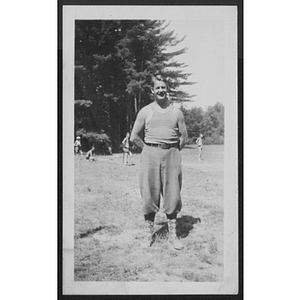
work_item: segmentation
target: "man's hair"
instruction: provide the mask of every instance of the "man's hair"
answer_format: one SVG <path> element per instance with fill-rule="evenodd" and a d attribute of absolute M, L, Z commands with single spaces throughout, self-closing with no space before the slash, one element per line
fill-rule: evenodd
<path fill-rule="evenodd" d="M 151 83 L 152 87 L 154 87 L 154 83 L 158 81 L 161 81 L 165 83 L 168 90 L 169 88 L 168 83 L 166 79 L 161 75 L 159 74 L 154 75 L 152 76 L 152 80 Z"/>

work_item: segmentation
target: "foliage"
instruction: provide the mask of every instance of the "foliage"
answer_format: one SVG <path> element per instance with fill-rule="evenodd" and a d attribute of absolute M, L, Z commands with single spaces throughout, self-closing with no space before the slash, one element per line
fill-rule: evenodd
<path fill-rule="evenodd" d="M 178 45 L 182 40 L 176 38 L 173 31 L 166 31 L 167 25 L 164 21 L 152 20 L 76 20 L 75 27 L 75 130 L 84 129 L 88 132 L 99 132 L 103 128 L 112 139 L 113 148 L 117 149 L 123 135 L 131 129 L 138 111 L 153 100 L 150 91 L 150 80 L 152 75 L 158 73 L 166 77 L 170 88 L 170 96 L 172 101 L 177 102 L 189 101 L 192 96 L 179 90 L 181 85 L 193 84 L 187 80 L 189 75 L 183 71 L 185 64 L 177 62 L 174 58 L 186 52 L 185 48 L 172 52 L 167 52 L 165 47 Z"/>
<path fill-rule="evenodd" d="M 89 100 L 75 100 L 75 128 L 84 128 L 87 130 L 93 129 L 93 120 L 90 108 L 92 106 L 93 102 Z"/>
<path fill-rule="evenodd" d="M 88 132 L 83 129 L 80 129 L 76 131 L 76 136 L 80 136 L 81 138 L 81 142 L 83 151 L 88 151 L 93 145 L 95 148 L 95 153 L 103 153 L 107 147 L 109 147 L 111 142 L 109 138 L 104 132 L 100 133 L 94 132 Z"/>
<path fill-rule="evenodd" d="M 203 144 L 224 144 L 224 107 L 222 103 L 218 102 L 213 106 L 209 106 L 205 112 L 201 107 L 194 107 L 190 109 L 186 109 L 182 104 L 181 109 L 185 117 L 185 121 L 187 126 L 188 135 L 190 139 L 190 143 L 194 143 L 201 132 L 203 135 Z"/>
<path fill-rule="evenodd" d="M 200 107 L 194 107 L 189 110 L 184 108 L 184 106 L 181 106 L 181 109 L 184 115 L 186 124 L 187 126 L 188 136 L 191 138 L 198 138 L 201 127 L 201 123 L 203 122 L 203 118 L 204 112 L 202 108 Z"/>

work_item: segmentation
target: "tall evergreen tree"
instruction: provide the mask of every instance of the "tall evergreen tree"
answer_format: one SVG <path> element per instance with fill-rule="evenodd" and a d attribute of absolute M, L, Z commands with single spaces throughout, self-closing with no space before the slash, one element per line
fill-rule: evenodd
<path fill-rule="evenodd" d="M 189 101 L 192 96 L 179 90 L 180 85 L 193 84 L 187 80 L 189 75 L 184 72 L 185 64 L 177 62 L 174 58 L 186 52 L 185 48 L 172 52 L 165 51 L 168 46 L 176 46 L 182 41 L 176 38 L 173 31 L 167 31 L 167 25 L 164 21 L 152 20 L 77 20 L 75 24 L 75 95 L 76 131 L 88 125 L 87 131 L 99 132 L 103 128 L 111 137 L 114 149 L 118 148 L 121 137 L 125 131 L 130 130 L 138 111 L 145 105 L 152 101 L 150 90 L 150 81 L 151 75 L 159 73 L 168 79 L 170 90 L 170 96 L 173 101 L 180 102 Z M 83 122 L 82 119 L 89 119 L 89 122 Z M 91 101 L 86 103 L 83 101 Z"/>

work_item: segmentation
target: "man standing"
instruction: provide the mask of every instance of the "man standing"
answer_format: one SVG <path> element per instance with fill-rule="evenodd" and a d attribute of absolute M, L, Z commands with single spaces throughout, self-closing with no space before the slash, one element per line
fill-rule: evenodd
<path fill-rule="evenodd" d="M 198 147 L 198 161 L 202 161 L 202 149 L 203 143 L 202 139 L 203 135 L 201 132 L 197 140 L 196 139 L 196 143 Z"/>
<path fill-rule="evenodd" d="M 79 155 L 82 155 L 81 144 L 81 139 L 79 135 L 78 137 L 77 135 L 76 140 L 74 144 L 74 150 L 75 154 L 79 157 Z"/>
<path fill-rule="evenodd" d="M 127 132 L 125 137 L 122 142 L 123 156 L 123 161 L 126 166 L 128 166 L 130 161 L 133 156 L 132 152 L 130 150 L 130 144 L 129 142 L 130 138 L 130 134 L 131 133 Z"/>
<path fill-rule="evenodd" d="M 151 90 L 154 95 L 155 101 L 141 109 L 137 116 L 135 123 L 133 127 L 130 140 L 137 146 L 142 148 L 139 179 L 141 195 L 143 200 L 143 210 L 145 221 L 146 232 L 144 241 L 141 246 L 145 248 L 150 246 L 152 242 L 153 231 L 155 215 L 160 209 L 160 197 L 163 196 L 163 210 L 167 217 L 169 234 L 168 241 L 171 247 L 179 250 L 183 249 L 183 245 L 176 236 L 176 222 L 177 214 L 181 209 L 182 205 L 180 192 L 182 183 L 181 158 L 180 151 L 184 146 L 187 141 L 187 132 L 183 114 L 180 109 L 174 107 L 167 97 L 167 83 L 158 75 L 153 81 Z M 144 130 L 144 142 L 141 138 L 140 135 Z"/>

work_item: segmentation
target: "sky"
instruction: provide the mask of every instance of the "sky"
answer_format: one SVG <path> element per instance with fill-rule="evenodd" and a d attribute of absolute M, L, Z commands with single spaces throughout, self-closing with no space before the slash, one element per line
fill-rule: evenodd
<path fill-rule="evenodd" d="M 189 108 L 195 106 L 205 108 L 218 102 L 225 104 L 230 103 L 236 103 L 236 60 L 236 34 L 237 30 L 236 25 L 236 7 L 230 6 L 203 6 L 199 5 L 193 6 L 152 6 L 115 6 L 87 7 L 84 6 L 72 8 L 72 13 L 66 14 L 66 18 L 81 19 L 147 19 L 164 20 L 170 23 L 166 30 L 171 31 L 178 35 L 178 38 L 187 37 L 174 49 L 166 49 L 172 51 L 187 47 L 188 48 L 185 54 L 176 57 L 177 62 L 183 62 L 188 65 L 184 71 L 191 74 L 187 81 L 195 82 L 195 84 L 181 87 L 182 90 L 196 96 L 192 100 L 185 105 Z"/>
<path fill-rule="evenodd" d="M 166 50 L 170 50 L 188 47 L 186 53 L 176 57 L 175 60 L 186 63 L 188 65 L 185 69 L 186 73 L 192 73 L 188 80 L 196 83 L 192 85 L 182 86 L 181 89 L 195 96 L 193 102 L 186 104 L 188 108 L 196 106 L 200 106 L 205 109 L 210 105 L 213 105 L 217 102 L 224 102 L 225 65 L 224 60 L 224 20 L 166 20 L 170 23 L 166 30 L 174 30 L 174 33 L 180 38 L 187 36 L 178 46 Z"/>

